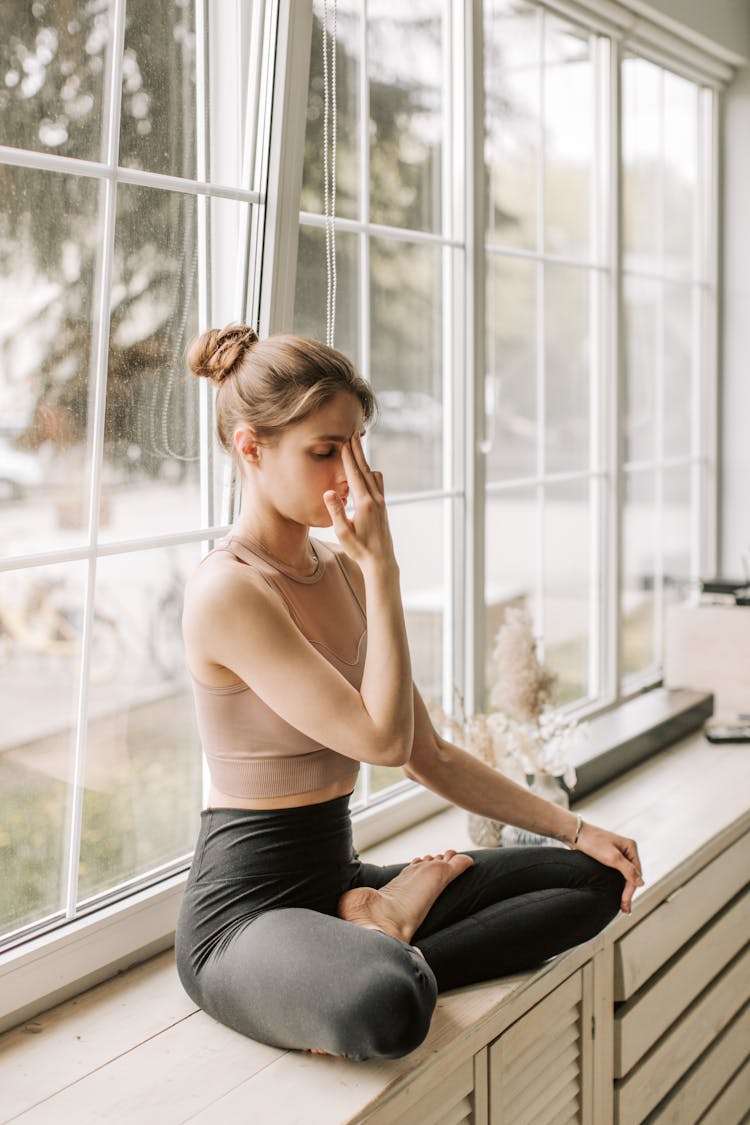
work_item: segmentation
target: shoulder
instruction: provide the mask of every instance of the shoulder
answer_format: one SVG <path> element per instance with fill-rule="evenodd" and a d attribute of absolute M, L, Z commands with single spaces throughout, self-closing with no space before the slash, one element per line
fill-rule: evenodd
<path fill-rule="evenodd" d="M 208 637 L 240 617 L 245 621 L 260 606 L 281 608 L 281 600 L 255 568 L 242 562 L 226 551 L 218 551 L 204 559 L 189 578 L 185 587 L 182 624 L 186 642 L 199 642 L 201 637 Z"/>

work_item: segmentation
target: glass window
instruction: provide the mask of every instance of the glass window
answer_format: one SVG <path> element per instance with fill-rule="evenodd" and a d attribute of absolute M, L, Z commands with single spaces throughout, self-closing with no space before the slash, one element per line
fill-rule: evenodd
<path fill-rule="evenodd" d="M 596 405 L 600 380 L 600 343 L 608 331 L 600 295 L 612 276 L 596 242 L 597 219 L 606 203 L 595 195 L 595 185 L 602 181 L 603 146 L 597 141 L 595 96 L 604 60 L 593 36 L 538 7 L 507 0 L 484 4 L 485 157 L 486 191 L 485 383 L 487 504 L 485 510 L 485 668 L 489 678 L 491 648 L 499 625 L 496 590 L 505 590 L 504 605 L 520 597 L 527 602 L 548 663 L 559 675 L 557 702 L 577 704 L 597 696 L 602 648 L 599 619 L 595 612 L 595 579 L 604 564 L 593 528 L 598 517 Z"/>
<path fill-rule="evenodd" d="M 647 60 L 626 53 L 622 63 L 622 171 L 624 208 L 623 275 L 626 428 L 625 432 L 626 496 L 623 543 L 622 672 L 625 689 L 632 677 L 641 678 L 661 665 L 664 605 L 685 593 L 685 582 L 698 577 L 698 530 L 704 517 L 691 483 L 701 457 L 697 411 L 700 387 L 708 377 L 706 354 L 708 276 L 706 219 L 697 205 L 710 171 L 699 163 L 699 139 L 703 125 L 700 86 Z"/>
<path fill-rule="evenodd" d="M 227 483 L 226 467 L 208 441 L 211 397 L 185 370 L 184 350 L 200 324 L 228 322 L 246 314 L 241 301 L 252 226 L 262 236 L 260 171 L 252 164 L 258 132 L 260 43 L 251 35 L 256 5 L 170 3 L 127 0 L 124 7 L 124 46 L 119 58 L 111 58 L 115 5 L 75 0 L 67 5 L 5 3 L 0 14 L 0 141 L 11 150 L 34 150 L 34 164 L 6 149 L 0 164 L 0 659 L 0 704 L 4 716 L 0 765 L 0 839 L 5 877 L 0 895 L 0 944 L 12 942 L 185 867 L 193 847 L 202 800 L 201 754 L 180 628 L 184 582 L 206 548 Z M 237 68 L 222 66 L 230 36 Z M 109 101 L 113 89 L 122 90 L 118 106 Z"/>
<path fill-rule="evenodd" d="M 375 387 L 381 406 L 381 418 L 366 440 L 372 464 L 383 469 L 400 564 L 415 680 L 427 699 L 442 703 L 451 650 L 443 643 L 451 628 L 452 599 L 448 579 L 451 552 L 450 469 L 446 459 L 445 387 L 454 373 L 444 368 L 449 330 L 444 302 L 449 232 L 444 218 L 451 188 L 445 162 L 450 143 L 450 83 L 445 82 L 450 54 L 450 5 L 444 0 L 422 0 L 405 8 L 392 0 L 346 1 L 336 7 L 337 112 L 342 113 L 336 137 L 336 288 L 335 346 L 348 353 Z M 326 339 L 326 249 L 321 217 L 324 213 L 323 160 L 323 2 L 314 0 L 300 234 L 293 329 L 320 339 Z M 401 770 L 365 768 L 354 799 L 363 805 L 405 779 Z"/>
<path fill-rule="evenodd" d="M 292 329 L 324 340 L 326 334 L 325 147 L 336 145 L 335 344 L 353 358 L 380 398 L 383 417 L 367 438 L 371 460 L 384 471 L 416 681 L 427 700 L 449 709 L 457 693 L 485 707 L 494 638 L 510 605 L 528 607 L 543 655 L 559 677 L 558 703 L 582 711 L 600 708 L 659 678 L 665 608 L 697 574 L 700 539 L 711 524 L 698 482 L 710 466 L 696 405 L 712 393 L 710 346 L 715 289 L 711 267 L 711 109 L 716 93 L 531 0 L 485 0 L 480 9 L 484 116 L 483 168 L 476 175 L 462 136 L 473 75 L 464 70 L 467 9 L 444 0 L 337 0 L 335 53 L 327 56 L 337 124 L 324 108 L 323 0 L 314 0 L 308 91 L 274 67 L 276 5 L 144 0 L 23 4 L 0 5 L 0 651 L 3 754 L 0 758 L 0 825 L 6 877 L 0 891 L 0 943 L 15 941 L 186 866 L 201 804 L 200 752 L 178 626 L 183 583 L 232 509 L 231 467 L 213 443 L 211 390 L 184 373 L 184 347 L 199 326 L 255 319 L 260 295 L 283 289 L 263 245 L 272 81 L 285 81 L 305 131 Z M 407 783 L 401 770 L 365 768 L 354 796 L 359 807 L 385 799 Z M 465 223 L 476 203 L 484 217 L 484 285 L 477 301 Z M 467 371 L 464 358 L 475 328 L 483 335 L 484 369 Z M 464 473 L 479 448 L 476 491 L 468 492 Z M 474 542 L 484 544 L 472 577 L 464 572 Z M 621 183 L 622 231 L 613 207 L 615 178 Z M 622 133 L 607 135 L 618 95 Z"/>

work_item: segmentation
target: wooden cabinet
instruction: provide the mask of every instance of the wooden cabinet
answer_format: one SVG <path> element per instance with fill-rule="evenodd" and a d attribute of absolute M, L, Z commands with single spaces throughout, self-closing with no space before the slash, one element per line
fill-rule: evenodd
<path fill-rule="evenodd" d="M 742 1067 L 750 1052 L 750 836 L 746 834 L 679 888 L 615 944 L 614 1079 L 614 1108 L 616 1125 L 638 1125 L 642 1122 L 676 1123 L 697 1122 L 707 1110 L 709 1119 L 729 1125 L 739 1122 L 750 1107 L 750 1074 Z M 721 1095 L 725 1102 L 720 1117 L 716 1116 L 712 1104 Z M 727 1083 L 735 1090 L 723 1091 Z"/>

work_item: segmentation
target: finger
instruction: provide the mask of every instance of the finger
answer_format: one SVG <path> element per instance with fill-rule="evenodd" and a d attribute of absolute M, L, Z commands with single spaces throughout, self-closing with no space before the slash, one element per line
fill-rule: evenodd
<path fill-rule="evenodd" d="M 364 479 L 370 487 L 374 484 L 374 474 L 365 456 L 364 451 L 359 433 L 354 432 L 351 441 L 351 449 L 357 465 Z"/>
<path fill-rule="evenodd" d="M 333 528 L 335 533 L 340 541 L 344 540 L 352 530 L 352 525 L 345 513 L 345 508 L 341 499 L 335 491 L 329 490 L 324 493 L 323 498 L 332 520 Z"/>
<path fill-rule="evenodd" d="M 355 504 L 371 494 L 366 482 L 354 456 L 350 443 L 343 443 L 342 448 L 342 461 L 352 497 L 353 497 Z"/>
<path fill-rule="evenodd" d="M 373 474 L 374 481 L 380 494 L 384 496 L 384 486 L 383 475 L 381 471 L 374 470 L 372 476 Z"/>
<path fill-rule="evenodd" d="M 621 910 L 625 913 L 632 913 L 632 898 L 635 890 L 635 886 L 631 881 L 627 881 L 626 886 L 623 892 L 621 900 Z"/>
<path fill-rule="evenodd" d="M 622 854 L 630 861 L 629 872 L 623 872 L 627 875 L 631 872 L 641 885 L 644 883 L 642 872 L 642 866 L 635 841 L 629 840 L 624 840 L 621 846 Z"/>

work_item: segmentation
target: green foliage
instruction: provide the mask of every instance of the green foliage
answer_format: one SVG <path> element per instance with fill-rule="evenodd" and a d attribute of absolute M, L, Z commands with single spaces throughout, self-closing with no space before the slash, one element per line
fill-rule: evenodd
<path fill-rule="evenodd" d="M 181 364 L 186 335 L 194 325 L 197 302 L 194 199 L 186 196 L 120 184 L 117 191 L 116 241 L 112 280 L 109 370 L 105 436 L 111 462 L 138 450 L 139 468 L 157 473 L 169 447 L 188 457 L 196 456 L 195 439 L 164 441 L 163 429 L 185 417 L 186 380 Z M 50 290 L 50 295 L 18 330 L 38 340 L 42 348 L 34 385 L 36 402 L 21 444 L 33 450 L 49 440 L 59 448 L 86 442 L 89 422 L 91 336 L 97 272 L 102 248 L 103 183 L 91 178 L 0 165 L 0 263 L 9 275 L 23 277 L 24 288 Z M 97 161 L 103 158 L 105 144 L 104 93 L 111 49 L 110 6 L 85 0 L 9 0 L 0 7 L 0 118 L 3 144 Z M 195 175 L 194 43 L 190 0 L 153 5 L 149 0 L 127 0 L 118 162 L 122 165 L 185 176 Z M 179 375 L 168 396 L 157 386 L 165 372 L 170 375 Z"/>

